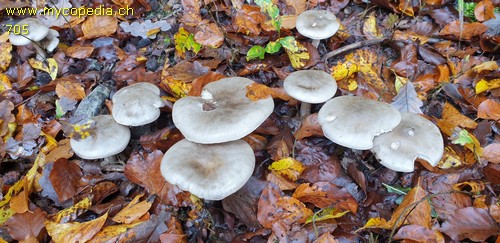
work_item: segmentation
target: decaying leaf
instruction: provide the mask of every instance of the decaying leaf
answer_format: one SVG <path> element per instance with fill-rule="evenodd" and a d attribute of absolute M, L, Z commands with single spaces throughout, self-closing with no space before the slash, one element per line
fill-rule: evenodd
<path fill-rule="evenodd" d="M 397 109 L 402 112 L 409 112 L 417 114 L 422 114 L 420 107 L 423 106 L 423 102 L 417 97 L 417 92 L 416 94 L 415 88 L 412 82 L 407 82 L 400 90 L 398 94 L 394 98 L 392 103 L 390 104 L 393 106 Z"/>
<path fill-rule="evenodd" d="M 358 205 L 356 201 L 350 193 L 345 188 L 341 188 L 329 182 L 318 182 L 313 184 L 305 183 L 302 184 L 297 187 L 293 195 L 296 198 L 303 202 L 313 203 L 316 207 L 321 208 L 333 207 L 342 211 L 349 211 L 356 214 Z"/>
<path fill-rule="evenodd" d="M 201 50 L 202 46 L 194 40 L 194 34 L 190 33 L 183 28 L 181 26 L 178 31 L 174 36 L 175 45 L 176 51 L 180 57 L 185 57 L 186 50 L 187 51 L 192 51 L 196 54 L 197 53 Z"/>
<path fill-rule="evenodd" d="M 0 41 L 0 71 L 5 71 L 9 67 L 11 60 L 12 56 L 10 52 L 12 51 L 12 45 L 8 42 L 4 42 Z M 7 34 L 7 32 L 3 34 Z"/>
<path fill-rule="evenodd" d="M 474 22 L 476 23 L 465 23 L 463 24 L 463 28 L 462 32 L 460 29 L 460 25 L 459 20 L 455 20 L 446 25 L 439 33 L 439 35 L 444 36 L 450 36 L 455 38 L 464 40 L 469 41 L 474 37 L 479 35 L 487 31 L 488 27 L 480 23 Z"/>
<path fill-rule="evenodd" d="M 7 229 L 12 237 L 16 240 L 21 241 L 25 239 L 30 236 L 36 238 L 44 227 L 45 227 L 44 223 L 47 213 L 43 211 L 38 207 L 33 210 L 12 216 L 6 223 Z"/>
<path fill-rule="evenodd" d="M 107 219 L 109 213 L 105 213 L 105 214 L 96 219 L 87 222 L 81 223 L 76 222 L 68 223 L 59 223 L 49 220 L 45 220 L 45 226 L 49 235 L 50 235 L 55 242 L 73 242 L 77 241 L 80 242 L 84 242 L 89 240 L 96 234 L 100 231 Z"/>
<path fill-rule="evenodd" d="M 218 25 L 214 23 L 207 23 L 209 22 L 205 20 L 197 24 L 197 31 L 194 36 L 194 41 L 199 44 L 203 46 L 207 46 L 213 48 L 217 48 L 221 46 L 223 44 L 224 40 L 224 35 Z"/>
<path fill-rule="evenodd" d="M 495 101 L 491 99 L 487 99 L 480 104 L 478 108 L 478 112 L 477 114 L 478 118 L 486 119 L 491 120 L 498 122 L 500 121 L 500 103 Z"/>
<path fill-rule="evenodd" d="M 317 112 L 306 117 L 302 122 L 300 127 L 293 136 L 298 140 L 311 136 L 324 136 L 322 129 L 317 119 Z"/>
<path fill-rule="evenodd" d="M 270 96 L 273 98 L 278 98 L 285 101 L 293 101 L 293 98 L 291 97 L 287 94 L 286 93 L 283 88 L 271 88 L 265 85 L 261 84 L 255 82 L 248 86 L 247 87 L 247 92 L 246 96 L 250 99 L 254 101 L 267 98 Z"/>
<path fill-rule="evenodd" d="M 454 211 L 450 218 L 444 222 L 441 226 L 440 230 L 449 236 L 454 240 L 463 240 L 467 238 L 474 241 L 485 241 L 489 236 L 497 234 L 500 232 L 500 227 L 493 219 L 489 214 L 487 210 L 479 208 L 470 207 L 466 207 Z"/>
<path fill-rule="evenodd" d="M 162 31 L 168 31 L 171 27 L 171 25 L 165 20 L 161 20 L 153 23 L 151 20 L 147 20 L 143 22 L 135 21 L 131 23 L 130 24 L 124 21 L 120 23 L 120 27 L 126 32 L 131 34 L 132 35 L 137 37 L 148 38 L 152 39 L 156 38 L 156 34 L 161 30 Z"/>
<path fill-rule="evenodd" d="M 51 76 L 52 80 L 55 80 L 57 76 L 58 69 L 58 65 L 54 58 L 48 58 L 43 61 L 37 60 L 32 58 L 28 60 L 30 65 L 35 69 L 41 70 L 46 72 Z"/>
<path fill-rule="evenodd" d="M 80 100 L 84 98 L 86 96 L 84 88 L 81 83 L 77 82 L 67 81 L 61 81 L 56 84 L 56 93 L 60 98 L 64 97 L 75 100 Z"/>
<path fill-rule="evenodd" d="M 92 15 L 87 17 L 85 21 L 82 24 L 82 29 L 84 36 L 81 38 L 86 39 L 91 39 L 105 36 L 109 36 L 116 32 L 118 25 L 118 20 L 113 16 L 105 16 L 107 15 L 102 16 Z"/>
<path fill-rule="evenodd" d="M 449 123 L 454 125 L 455 126 L 459 126 L 463 128 L 475 129 L 477 127 L 477 123 L 475 122 L 471 119 L 461 114 L 454 106 L 447 102 L 444 105 L 442 116 L 444 120 L 445 120 Z"/>
<path fill-rule="evenodd" d="M 301 174 L 304 170 L 306 168 L 300 162 L 293 158 L 289 157 L 282 159 L 278 161 L 273 162 L 267 169 L 272 170 L 284 177 L 292 181 L 296 181 Z"/>
<path fill-rule="evenodd" d="M 125 207 L 112 218 L 114 222 L 120 223 L 129 224 L 134 222 L 148 212 L 152 204 L 152 202 L 148 200 L 146 200 L 139 202 L 139 200 L 143 195 L 144 194 L 139 194 L 141 195 L 138 195 Z"/>

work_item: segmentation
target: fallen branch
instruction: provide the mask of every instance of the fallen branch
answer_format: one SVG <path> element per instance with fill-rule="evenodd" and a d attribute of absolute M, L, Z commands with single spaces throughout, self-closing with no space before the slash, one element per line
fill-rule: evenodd
<path fill-rule="evenodd" d="M 381 43 L 387 40 L 387 38 L 377 38 L 379 39 L 362 40 L 364 41 L 357 42 L 344 46 L 333 51 L 329 52 L 322 58 L 322 62 L 326 62 L 328 59 L 340 54 L 351 50 L 360 48 L 366 46 L 377 44 Z"/>

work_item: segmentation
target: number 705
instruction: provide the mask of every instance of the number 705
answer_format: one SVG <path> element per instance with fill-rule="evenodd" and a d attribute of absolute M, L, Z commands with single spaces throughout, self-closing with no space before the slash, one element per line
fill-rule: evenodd
<path fill-rule="evenodd" d="M 8 28 L 7 32 L 10 33 L 12 32 L 13 33 L 17 35 L 27 35 L 29 33 L 28 30 L 28 24 L 19 25 L 17 24 L 14 25 L 10 24 L 6 24 L 6 25 Z"/>

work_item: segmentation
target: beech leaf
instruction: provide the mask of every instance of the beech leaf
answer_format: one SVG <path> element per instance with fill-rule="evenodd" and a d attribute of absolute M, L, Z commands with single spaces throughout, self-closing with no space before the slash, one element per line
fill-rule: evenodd
<path fill-rule="evenodd" d="M 412 82 L 407 82 L 400 90 L 398 94 L 394 97 L 393 101 L 391 104 L 397 109 L 402 112 L 409 112 L 417 114 L 422 114 L 420 107 L 423 106 L 423 102 L 417 97 L 417 92 L 416 94 L 415 88 Z"/>

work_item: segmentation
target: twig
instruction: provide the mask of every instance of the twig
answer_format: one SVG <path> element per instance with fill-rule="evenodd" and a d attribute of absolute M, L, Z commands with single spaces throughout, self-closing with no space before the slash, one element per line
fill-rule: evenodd
<path fill-rule="evenodd" d="M 364 40 L 359 42 L 353 43 L 342 47 L 328 53 L 322 58 L 322 62 L 326 62 L 328 59 L 340 54 L 348 51 L 366 46 L 377 44 L 381 43 L 387 40 L 387 38 L 378 38 L 376 39 Z"/>

